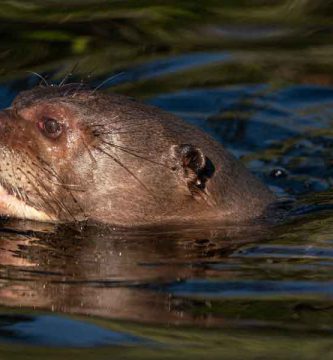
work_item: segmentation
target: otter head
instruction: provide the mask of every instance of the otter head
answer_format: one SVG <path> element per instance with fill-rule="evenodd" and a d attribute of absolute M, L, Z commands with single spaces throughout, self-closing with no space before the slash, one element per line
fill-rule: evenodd
<path fill-rule="evenodd" d="M 87 162 L 84 161 L 87 150 L 94 139 L 79 116 L 75 108 L 65 101 L 66 93 L 74 91 L 74 89 L 68 88 L 59 89 L 50 87 L 24 92 L 16 98 L 11 107 L 3 111 L 0 116 L 0 147 L 1 151 L 0 170 L 1 195 L 0 200 L 0 213 L 4 215 L 37 220 L 53 221 L 65 219 L 75 220 L 77 215 L 81 218 L 83 214 L 81 207 L 77 200 L 77 192 L 82 190 L 82 179 L 90 173 Z"/>
<path fill-rule="evenodd" d="M 186 124 L 181 120 L 158 109 L 119 95 L 109 95 L 95 92 L 76 85 L 68 85 L 60 87 L 40 87 L 21 93 L 14 101 L 11 107 L 0 113 L 0 214 L 14 217 L 45 221 L 79 221 L 88 219 L 110 223 L 127 225 L 151 223 L 179 219 L 194 219 L 220 216 L 221 212 L 225 214 L 246 213 L 251 216 L 258 214 L 258 205 L 268 204 L 268 192 L 218 144 L 197 129 Z"/>

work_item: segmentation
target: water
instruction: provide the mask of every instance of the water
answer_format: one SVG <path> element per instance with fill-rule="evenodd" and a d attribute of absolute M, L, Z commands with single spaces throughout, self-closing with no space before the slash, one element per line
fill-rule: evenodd
<path fill-rule="evenodd" d="M 281 197 L 291 211 L 287 219 L 268 225 L 227 225 L 213 224 L 132 229 L 107 229 L 95 226 L 85 229 L 8 220 L 2 220 L 0 234 L 0 359 L 69 359 L 79 355 L 82 359 L 138 358 L 211 359 L 304 359 L 333 358 L 333 280 L 333 206 L 332 202 L 333 90 L 332 3 L 328 1 L 289 0 L 281 1 L 207 1 L 203 2 L 95 1 L 19 1 L 7 0 L 0 3 L 0 106 L 6 108 L 19 91 L 37 85 L 40 80 L 26 71 L 37 71 L 56 83 L 75 67 L 71 81 L 84 81 L 96 86 L 113 74 L 120 75 L 102 86 L 104 90 L 128 94 L 165 109 L 200 127 L 220 141 Z"/>

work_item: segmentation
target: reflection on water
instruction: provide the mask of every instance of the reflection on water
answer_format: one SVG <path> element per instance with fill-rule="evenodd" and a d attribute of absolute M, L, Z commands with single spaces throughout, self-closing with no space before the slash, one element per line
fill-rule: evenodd
<path fill-rule="evenodd" d="M 0 359 L 18 358 L 69 359 L 76 355 L 83 359 L 136 358 L 236 358 L 316 359 L 332 357 L 333 285 L 332 148 L 333 92 L 332 2 L 299 0 L 269 1 L 222 1 L 153 3 L 148 1 L 134 2 L 81 1 L 40 0 L 18 1 L 7 0 L 0 3 L 0 106 L 7 107 L 19 91 L 38 85 L 40 79 L 25 71 L 37 71 L 56 83 L 78 63 L 70 81 L 87 81 L 94 86 L 116 73 L 121 74 L 101 86 L 105 90 L 133 95 L 169 111 L 200 127 L 224 144 L 283 199 L 289 215 L 282 220 L 274 218 L 269 224 L 212 224 L 131 229 L 71 226 L 67 227 L 7 220 L 0 222 Z"/>
<path fill-rule="evenodd" d="M 175 282 L 180 284 L 189 278 L 206 275 L 211 263 L 221 256 L 226 257 L 234 249 L 245 243 L 258 241 L 267 231 L 258 224 L 247 230 L 231 226 L 219 229 L 205 228 L 191 229 L 176 227 L 131 230 L 117 229 L 100 231 L 94 227 L 86 229 L 82 232 L 63 228 L 54 232 L 37 232 L 33 234 L 19 234 L 3 232 L 0 245 L 2 249 L 0 257 L 2 265 L 0 271 L 3 283 L 0 292 L 0 303 L 7 305 L 47 308 L 56 311 L 77 312 L 115 318 L 126 318 L 154 322 L 179 320 L 176 313 L 171 312 L 168 306 L 158 306 L 159 303 L 167 305 L 170 294 L 154 291 L 155 286 L 167 287 Z M 228 280 L 228 267 L 225 263 L 225 275 Z M 247 236 L 243 239 L 242 230 L 246 230 Z M 15 221 L 9 229 L 16 226 Z M 231 269 L 235 269 L 235 265 L 231 265 Z"/>

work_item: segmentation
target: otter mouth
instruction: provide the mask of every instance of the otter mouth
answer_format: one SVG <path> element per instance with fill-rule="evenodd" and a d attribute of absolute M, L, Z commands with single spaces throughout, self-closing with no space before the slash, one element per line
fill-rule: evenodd
<path fill-rule="evenodd" d="M 0 216 L 19 218 L 23 219 L 40 221 L 49 222 L 54 222 L 56 219 L 42 211 L 35 208 L 24 201 L 18 198 L 11 189 L 9 185 L 8 187 L 2 179 L 0 180 Z"/>

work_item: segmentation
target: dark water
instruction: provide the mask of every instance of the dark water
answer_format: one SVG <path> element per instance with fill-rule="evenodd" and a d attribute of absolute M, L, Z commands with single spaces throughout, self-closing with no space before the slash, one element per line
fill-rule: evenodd
<path fill-rule="evenodd" d="M 67 228 L 7 220 L 0 224 L 0 359 L 69 359 L 78 356 L 82 359 L 141 358 L 192 359 L 333 359 L 333 203 L 332 199 L 333 165 L 332 153 L 333 143 L 333 6 L 331 1 L 286 0 L 282 1 L 101 1 L 7 1 L 0 3 L 0 106 L 7 107 L 18 92 L 38 84 L 40 80 L 26 71 L 38 72 L 56 84 L 77 64 L 71 81 L 84 81 L 96 85 L 115 73 L 120 75 L 102 86 L 105 91 L 114 91 L 137 97 L 168 110 L 199 126 L 223 143 L 283 199 L 292 203 L 292 211 L 285 221 L 269 226 L 207 224 L 203 226 L 127 229 Z"/>

